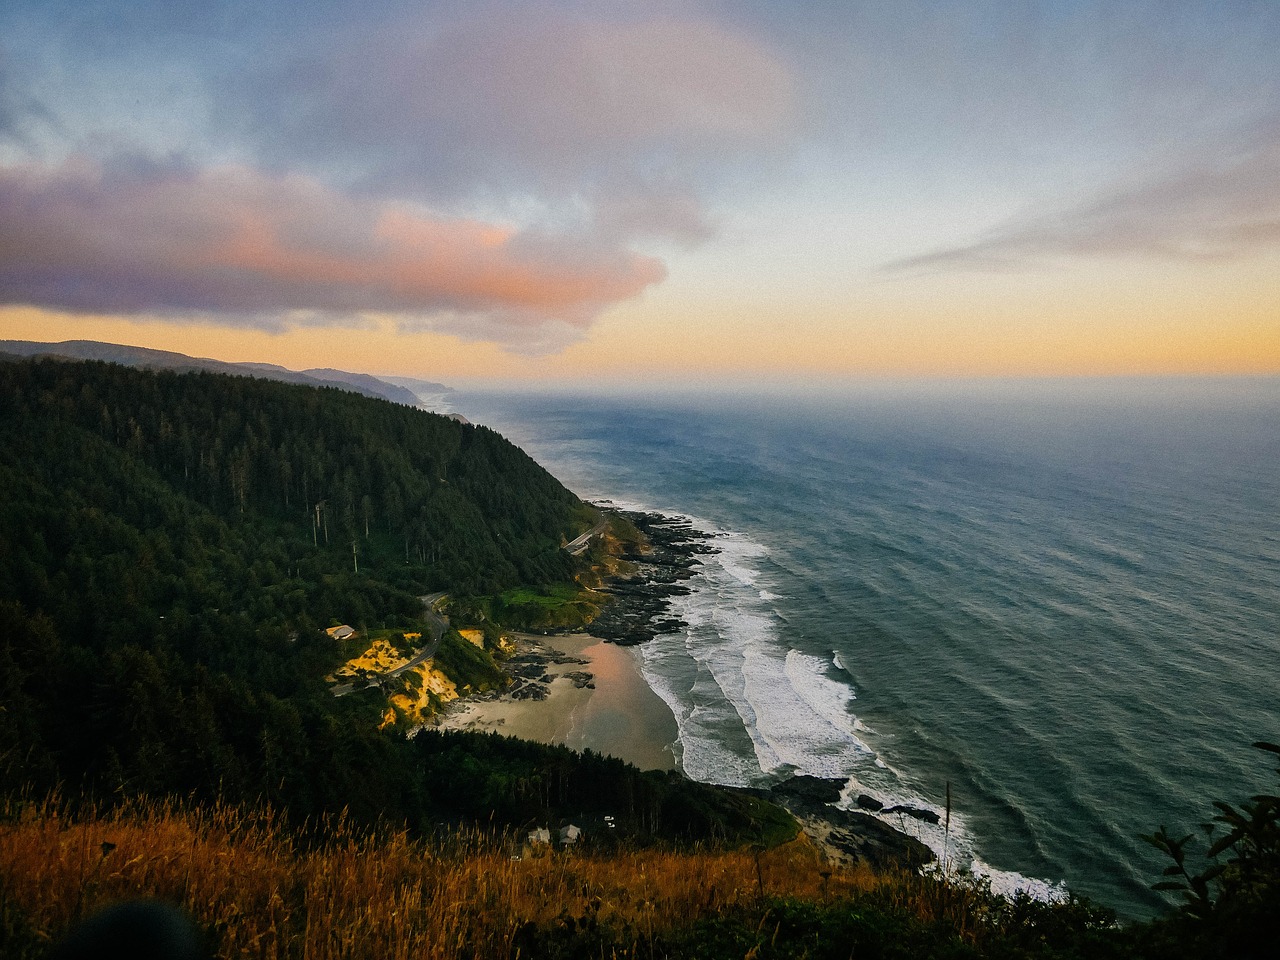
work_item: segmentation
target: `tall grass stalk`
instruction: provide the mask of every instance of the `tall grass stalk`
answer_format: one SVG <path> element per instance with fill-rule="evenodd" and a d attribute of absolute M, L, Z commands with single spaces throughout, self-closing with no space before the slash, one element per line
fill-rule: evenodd
<path fill-rule="evenodd" d="M 82 804 L 73 815 L 56 797 L 38 802 L 6 801 L 0 808 L 0 898 L 18 908 L 41 938 L 58 939 L 81 915 L 118 900 L 153 896 L 178 904 L 214 935 L 220 956 L 273 958 L 413 958 L 510 957 L 517 932 L 527 924 L 546 925 L 582 918 L 637 935 L 637 947 L 723 911 L 757 907 L 762 886 L 772 894 L 816 900 L 852 896 L 884 882 L 867 870 L 831 870 L 805 838 L 764 851 L 626 849 L 608 854 L 551 851 L 515 858 L 512 838 L 480 830 L 461 830 L 434 841 L 416 840 L 403 831 L 360 832 L 341 817 L 292 829 L 270 808 L 247 810 L 224 804 L 193 808 L 174 801 L 139 800 L 104 809 Z"/>

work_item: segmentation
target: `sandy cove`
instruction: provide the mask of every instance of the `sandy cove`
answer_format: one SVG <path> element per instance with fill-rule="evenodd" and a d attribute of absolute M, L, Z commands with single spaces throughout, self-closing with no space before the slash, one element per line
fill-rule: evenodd
<path fill-rule="evenodd" d="M 468 698 L 451 703 L 437 722 L 438 729 L 492 732 L 614 756 L 644 769 L 673 769 L 677 767 L 678 729 L 668 706 L 647 684 L 640 670 L 638 649 L 605 642 L 585 633 L 558 635 L 510 634 L 518 650 L 506 665 L 516 678 L 511 690 Z"/>

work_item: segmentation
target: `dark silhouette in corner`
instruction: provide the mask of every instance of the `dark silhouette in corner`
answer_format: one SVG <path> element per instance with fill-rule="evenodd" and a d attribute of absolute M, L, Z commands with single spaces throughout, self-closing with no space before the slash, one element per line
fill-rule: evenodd
<path fill-rule="evenodd" d="M 143 900 L 120 903 L 105 908 L 74 927 L 51 955 L 51 960 L 88 960 L 109 957 L 129 957 L 135 960 L 210 960 L 212 955 L 204 938 L 188 917 L 176 907 L 160 901 Z"/>

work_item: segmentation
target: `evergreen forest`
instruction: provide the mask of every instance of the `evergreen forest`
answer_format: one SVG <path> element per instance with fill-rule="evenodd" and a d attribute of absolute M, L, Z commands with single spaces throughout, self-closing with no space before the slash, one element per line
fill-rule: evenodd
<path fill-rule="evenodd" d="M 519 824 L 571 807 L 614 810 L 639 832 L 670 829 L 701 837 L 734 823 L 741 801 L 710 814 L 706 798 L 720 795 L 678 778 L 640 774 L 616 761 L 491 737 L 404 735 L 378 729 L 382 695 L 374 688 L 336 699 L 324 678 L 345 656 L 323 628 L 341 622 L 367 630 L 422 630 L 423 596 L 447 590 L 461 598 L 570 584 L 580 563 L 560 546 L 595 523 L 598 515 L 510 442 L 488 428 L 347 392 L 215 374 L 150 372 L 104 363 L 26 360 L 0 363 L 0 688 L 0 777 L 6 790 L 54 790 L 105 798 L 136 794 L 277 805 L 299 821 L 344 810 L 358 823 L 401 822 L 428 833 L 443 822 L 478 821 Z M 684 813 L 664 815 L 664 803 L 678 793 Z"/>

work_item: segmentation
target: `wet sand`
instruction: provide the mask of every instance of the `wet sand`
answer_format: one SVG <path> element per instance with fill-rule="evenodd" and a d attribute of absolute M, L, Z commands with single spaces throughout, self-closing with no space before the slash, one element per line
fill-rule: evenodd
<path fill-rule="evenodd" d="M 547 636 L 521 634 L 514 636 L 521 653 L 535 659 L 545 680 L 518 682 L 513 692 L 463 700 L 451 705 L 438 724 L 440 729 L 492 732 L 614 756 L 645 769 L 674 769 L 677 765 L 677 726 L 668 706 L 647 685 L 640 670 L 637 649 L 608 643 L 586 634 Z M 529 697 L 545 691 L 545 700 Z"/>

